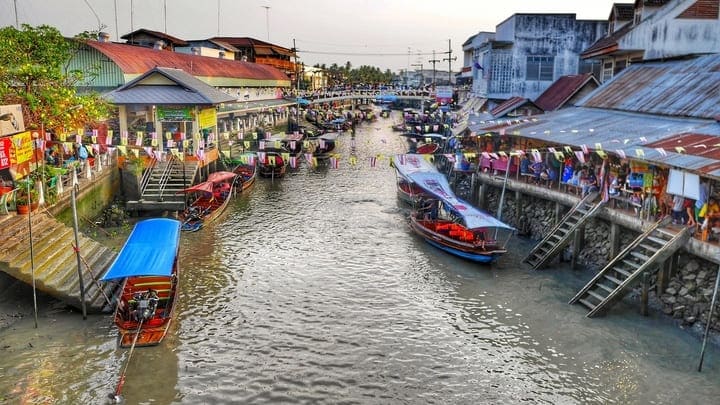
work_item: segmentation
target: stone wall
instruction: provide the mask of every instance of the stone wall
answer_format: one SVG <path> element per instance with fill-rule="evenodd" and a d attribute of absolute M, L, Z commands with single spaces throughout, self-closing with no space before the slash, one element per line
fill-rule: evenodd
<path fill-rule="evenodd" d="M 714 288 L 718 265 L 681 251 L 679 257 L 677 269 L 671 274 L 667 287 L 659 297 L 655 294 L 655 288 L 651 289 L 649 297 L 651 307 L 677 320 L 682 328 L 689 328 L 699 333 L 703 332 Z M 556 202 L 526 196 L 519 216 L 514 192 L 506 192 L 502 217 L 503 221 L 517 228 L 519 234 L 538 241 L 554 227 Z M 585 228 L 584 244 L 578 255 L 577 262 L 581 267 L 595 273 L 604 267 L 610 259 L 610 222 L 595 218 Z M 486 192 L 484 209 L 496 216 L 501 193 L 500 189 L 491 187 Z M 620 238 L 620 249 L 633 241 L 640 234 L 622 227 Z M 716 307 L 711 324 L 711 329 L 715 335 L 715 340 L 720 343 L 718 336 L 720 332 L 720 310 Z M 639 297 L 639 287 L 637 287 L 626 299 L 633 299 Z M 655 287 L 658 277 L 656 272 L 650 276 L 650 285 Z M 573 251 L 569 248 L 564 252 L 563 259 L 570 260 Z M 560 213 L 561 218 L 570 208 L 564 206 Z M 459 194 L 469 199 L 467 190 L 461 190 Z"/>

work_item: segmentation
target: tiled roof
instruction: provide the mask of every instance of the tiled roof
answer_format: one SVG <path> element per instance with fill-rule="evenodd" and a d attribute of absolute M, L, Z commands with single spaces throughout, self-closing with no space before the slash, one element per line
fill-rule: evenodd
<path fill-rule="evenodd" d="M 121 39 L 129 40 L 136 35 L 145 34 L 163 39 L 169 44 L 172 44 L 178 46 L 186 46 L 189 44 L 184 40 L 180 39 L 166 34 L 161 32 L 144 29 L 139 29 L 121 37 Z"/>
<path fill-rule="evenodd" d="M 250 80 L 261 80 L 289 82 L 289 78 L 275 67 L 247 62 L 185 54 L 136 46 L 106 42 L 88 41 L 87 45 L 101 52 L 119 66 L 124 74 L 142 74 L 158 66 L 180 69 L 196 77 L 245 79 Z"/>
<path fill-rule="evenodd" d="M 109 101 L 115 104 L 150 104 L 173 105 L 214 105 L 227 102 L 235 102 L 236 98 L 222 92 L 179 69 L 156 67 L 124 85 L 104 95 Z M 143 80 L 154 75 L 160 75 L 170 80 L 173 84 L 162 85 L 156 84 L 144 85 Z"/>
<path fill-rule="evenodd" d="M 581 106 L 588 107 L 639 112 L 651 114 L 712 119 L 720 115 L 720 54 L 713 54 L 691 59 L 661 62 L 652 62 L 632 64 L 589 96 L 580 102 Z"/>
<path fill-rule="evenodd" d="M 599 86 L 597 81 L 591 73 L 587 73 L 580 75 L 569 75 L 563 76 L 556 81 L 548 88 L 535 100 L 535 104 L 546 112 L 553 111 L 561 107 L 588 83 L 594 83 L 595 87 Z"/>

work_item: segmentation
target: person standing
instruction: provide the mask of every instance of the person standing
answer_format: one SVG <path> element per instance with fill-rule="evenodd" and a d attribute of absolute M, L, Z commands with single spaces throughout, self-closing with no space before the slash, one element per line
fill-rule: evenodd
<path fill-rule="evenodd" d="M 679 195 L 674 195 L 672 201 L 672 224 L 684 224 L 683 217 L 683 210 L 684 198 Z"/>

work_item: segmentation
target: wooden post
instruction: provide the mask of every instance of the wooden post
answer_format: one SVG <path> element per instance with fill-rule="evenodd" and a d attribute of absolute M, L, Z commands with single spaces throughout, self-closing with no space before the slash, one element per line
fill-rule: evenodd
<path fill-rule="evenodd" d="M 520 223 L 520 219 L 522 215 L 523 211 L 523 197 L 522 193 L 518 190 L 516 190 L 515 193 L 515 208 L 516 210 L 515 215 L 515 219 L 516 227 L 519 227 Z"/>
<path fill-rule="evenodd" d="M 554 217 L 554 224 L 557 225 L 562 218 L 562 210 L 563 206 L 559 202 L 555 202 Z"/>
<path fill-rule="evenodd" d="M 656 289 L 656 294 L 659 298 L 664 292 L 667 287 L 669 276 L 670 267 L 671 267 L 672 258 L 668 258 L 659 265 L 659 270 L 657 274 Z"/>
<path fill-rule="evenodd" d="M 648 307 L 649 285 L 649 275 L 646 270 L 642 275 L 641 290 L 640 311 L 642 316 L 648 316 Z"/>

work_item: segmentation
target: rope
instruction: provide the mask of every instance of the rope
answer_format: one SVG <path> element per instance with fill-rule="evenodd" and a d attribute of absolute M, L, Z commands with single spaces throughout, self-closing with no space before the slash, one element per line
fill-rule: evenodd
<path fill-rule="evenodd" d="M 99 282 L 95 276 L 89 264 L 83 256 L 79 255 L 83 263 L 86 267 L 93 280 L 98 288 L 101 292 L 107 304 L 112 308 L 112 302 L 107 295 Z M 79 254 L 80 252 L 78 247 L 71 243 L 71 245 L 75 253 Z"/>
<path fill-rule="evenodd" d="M 131 346 L 125 366 L 121 374 L 118 385 L 114 394 L 109 395 L 118 402 L 121 397 L 121 392 L 125 381 L 125 377 L 132 355 L 143 324 L 144 318 L 141 318 L 132 344 Z"/>

